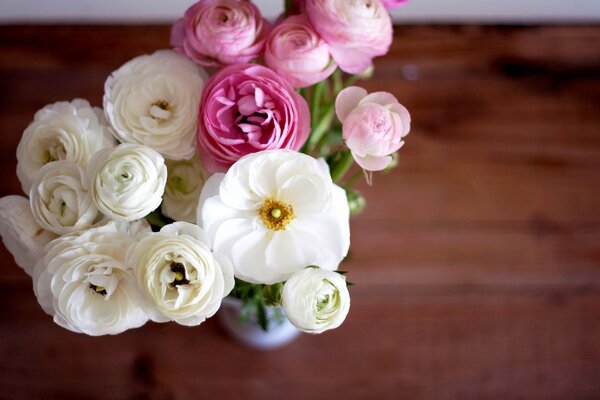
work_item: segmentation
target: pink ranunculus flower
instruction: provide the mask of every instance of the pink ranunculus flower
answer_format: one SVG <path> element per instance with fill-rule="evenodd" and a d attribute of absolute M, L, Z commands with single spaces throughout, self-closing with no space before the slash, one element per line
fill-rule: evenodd
<path fill-rule="evenodd" d="M 264 48 L 264 44 L 271 25 L 262 17 L 258 8 L 249 1 L 243 0 L 201 0 L 189 7 L 183 16 L 173 25 L 171 33 L 171 44 L 176 51 L 190 58 L 200 65 L 219 67 L 223 65 L 246 63 L 260 56 Z"/>
<path fill-rule="evenodd" d="M 386 9 L 391 10 L 396 8 L 406 3 L 409 0 L 381 0 L 381 1 Z"/>
<path fill-rule="evenodd" d="M 333 73 L 337 66 L 332 60 L 328 45 L 321 39 L 306 16 L 302 15 L 295 15 L 284 20 L 271 31 L 265 47 L 265 63 L 277 73 L 286 79 L 296 88 L 307 87 L 327 78 Z"/>
<path fill-rule="evenodd" d="M 379 0 L 305 0 L 306 13 L 320 36 L 329 44 L 331 53 L 335 61 L 343 71 L 353 74 L 361 72 L 369 67 L 374 57 L 386 54 L 392 41 L 393 30 L 391 20 L 387 11 Z"/>
<path fill-rule="evenodd" d="M 385 169 L 392 161 L 391 154 L 398 150 L 404 143 L 402 139 L 409 133 L 411 118 L 408 111 L 392 94 L 385 92 L 377 92 L 369 94 L 365 89 L 353 86 L 342 90 L 337 97 L 335 106 L 338 119 L 342 122 L 343 137 L 347 146 L 351 150 L 353 158 L 365 171 L 377 171 Z"/>
<path fill-rule="evenodd" d="M 210 172 L 224 171 L 241 157 L 248 154 L 264 150 L 277 149 L 286 149 L 299 150 L 308 138 L 310 127 L 310 115 L 307 103 L 286 80 L 267 67 L 251 64 L 240 64 L 223 68 L 209 79 L 203 91 L 200 109 L 198 133 L 198 149 L 205 167 Z"/>

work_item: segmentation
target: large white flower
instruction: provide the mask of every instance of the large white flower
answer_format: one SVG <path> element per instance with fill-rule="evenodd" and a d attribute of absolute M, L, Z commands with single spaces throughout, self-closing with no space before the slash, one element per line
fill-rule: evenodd
<path fill-rule="evenodd" d="M 31 211 L 29 200 L 25 197 L 13 195 L 11 195 L 0 198 L 0 234 L 6 247 L 13 256 L 15 261 L 28 275 L 32 275 L 33 271 L 38 260 L 43 256 L 44 250 L 44 246 L 57 237 L 56 235 L 41 228 L 35 219 Z"/>
<path fill-rule="evenodd" d="M 282 305 L 289 321 L 304 332 L 316 334 L 339 327 L 347 316 L 350 306 L 350 298 L 345 277 L 338 273 L 321 269 L 316 267 L 310 267 L 295 273 L 284 285 L 282 293 Z"/>
<path fill-rule="evenodd" d="M 176 160 L 191 158 L 195 151 L 195 139 L 200 98 L 207 76 L 206 72 L 187 58 L 169 50 L 162 50 L 149 55 L 140 56 L 131 60 L 112 73 L 105 83 L 104 107 L 107 118 L 111 123 L 117 138 L 122 142 L 141 144 L 152 148 L 167 158 Z"/>
<path fill-rule="evenodd" d="M 90 161 L 87 170 L 87 177 L 90 184 L 90 191 L 93 201 L 101 212 L 112 219 L 130 221 L 145 217 L 149 213 L 158 208 L 162 200 L 167 177 L 167 169 L 161 155 L 150 148 L 134 144 L 122 144 L 113 149 L 109 149 L 98 152 Z"/>
<path fill-rule="evenodd" d="M 199 223 L 206 230 L 215 251 L 228 257 L 234 265 L 236 276 L 249 282 L 270 284 L 286 280 L 295 272 L 309 265 L 318 265 L 325 269 L 334 270 L 347 253 L 349 246 L 349 211 L 345 191 L 333 183 L 325 163 L 304 154 L 288 150 L 275 150 L 256 153 L 243 157 L 230 168 L 227 174 L 215 174 L 205 184 L 201 197 L 197 214 Z"/>
<path fill-rule="evenodd" d="M 209 247 L 207 237 L 199 226 L 185 222 L 176 222 L 162 228 L 159 233 L 151 233 L 141 239 L 128 253 L 128 262 L 134 266 L 137 282 L 146 299 L 145 307 L 152 320 L 159 322 L 166 322 L 172 320 L 184 325 L 197 325 L 216 313 L 221 304 L 221 300 L 231 291 L 234 285 L 234 274 L 232 265 L 224 258 L 212 253 Z"/>
<path fill-rule="evenodd" d="M 180 160 L 178 161 L 166 160 L 168 175 L 165 191 L 161 208 L 163 214 L 172 219 L 178 221 L 184 221 L 192 223 L 196 223 L 196 211 L 201 191 L 205 180 L 203 172 L 197 159 L 195 158 L 188 160 Z"/>
<path fill-rule="evenodd" d="M 57 324 L 72 331 L 95 336 L 109 334 L 117 334 L 129 329 L 143 325 L 148 319 L 140 304 L 140 299 L 131 268 L 126 262 L 126 253 L 129 247 L 134 241 L 134 236 L 149 230 L 149 226 L 142 222 L 130 224 L 123 222 L 111 221 L 104 225 L 61 237 L 49 243 L 45 249 L 46 255 L 37 263 L 33 276 L 33 286 L 38 301 L 46 313 L 52 316 Z"/>
<path fill-rule="evenodd" d="M 59 235 L 65 234 L 88 228 L 94 223 L 98 215 L 98 210 L 94 204 L 88 192 L 85 174 L 81 167 L 71 161 L 60 161 L 46 164 L 38 174 L 32 186 L 30 193 L 30 201 L 33 214 L 40 226 Z"/>
<path fill-rule="evenodd" d="M 74 162 L 85 168 L 90 158 L 100 149 L 114 146 L 115 142 L 105 120 L 102 110 L 96 107 L 91 107 L 87 100 L 76 99 L 70 102 L 59 102 L 45 106 L 35 114 L 34 121 L 27 127 L 17 148 L 17 175 L 21 183 L 24 193 L 29 193 L 32 181 L 39 170 L 47 163 L 59 160 L 66 160 Z"/>

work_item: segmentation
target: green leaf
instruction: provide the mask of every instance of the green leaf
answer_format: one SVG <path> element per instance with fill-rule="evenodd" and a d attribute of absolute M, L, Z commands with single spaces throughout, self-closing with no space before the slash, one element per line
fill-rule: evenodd
<path fill-rule="evenodd" d="M 264 305 L 271 306 L 281 306 L 281 295 L 283 287 L 283 283 L 277 283 L 273 285 L 265 285 L 262 289 L 262 300 Z"/>
<path fill-rule="evenodd" d="M 256 314 L 258 322 L 261 327 L 265 332 L 268 331 L 268 322 L 266 310 L 264 303 L 263 305 L 259 298 L 256 302 Z"/>

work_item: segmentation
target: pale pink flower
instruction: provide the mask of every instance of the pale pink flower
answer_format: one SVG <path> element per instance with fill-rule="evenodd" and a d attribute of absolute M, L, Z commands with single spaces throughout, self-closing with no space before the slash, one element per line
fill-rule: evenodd
<path fill-rule="evenodd" d="M 398 150 L 404 143 L 402 139 L 409 133 L 411 118 L 408 111 L 392 94 L 385 92 L 377 92 L 369 94 L 365 89 L 353 86 L 342 90 L 336 98 L 336 115 L 343 125 L 343 137 L 357 164 L 367 171 L 377 171 L 385 169 L 392 161 L 391 154 Z"/>
<path fill-rule="evenodd" d="M 390 17 L 387 11 L 379 0 L 305 0 L 304 4 L 309 18 L 319 35 L 329 44 L 331 53 L 335 61 L 343 71 L 354 74 L 362 72 L 370 66 L 373 58 L 387 53 L 392 40 L 393 29 Z"/>
<path fill-rule="evenodd" d="M 400 6 L 405 4 L 408 0 L 381 0 L 381 1 L 386 9 L 391 10 L 396 8 Z"/>
<path fill-rule="evenodd" d="M 218 67 L 224 65 L 246 63 L 260 56 L 263 50 L 265 41 L 270 28 L 269 23 L 262 17 L 258 8 L 249 1 L 243 0 L 201 0 L 188 8 L 183 17 L 174 24 L 171 33 L 171 44 L 176 51 L 190 58 L 200 65 Z"/>
<path fill-rule="evenodd" d="M 308 138 L 310 127 L 310 115 L 307 103 L 293 88 L 288 82 L 267 67 L 251 64 L 241 64 L 223 68 L 209 79 L 203 91 L 200 109 L 198 133 L 198 149 L 205 168 L 210 172 L 224 171 L 241 157 L 248 154 L 264 150 L 277 149 L 286 149 L 299 150 Z"/>
<path fill-rule="evenodd" d="M 265 49 L 265 63 L 277 73 L 286 79 L 296 88 L 300 88 L 310 86 L 329 77 L 336 70 L 336 65 L 332 60 L 328 45 L 321 39 L 306 16 L 302 15 L 296 15 L 285 19 L 271 31 Z"/>

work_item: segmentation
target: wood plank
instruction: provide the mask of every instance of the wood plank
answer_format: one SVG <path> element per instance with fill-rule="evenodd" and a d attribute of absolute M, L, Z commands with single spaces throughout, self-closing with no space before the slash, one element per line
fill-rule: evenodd
<path fill-rule="evenodd" d="M 38 307 L 27 287 L 1 287 L 0 311 L 5 317 L 0 328 L 0 353 L 7 362 L 0 362 L 0 386 L 12 399 L 25 392 L 31 397 L 104 399 L 155 398 L 193 398 L 216 397 L 224 399 L 245 398 L 281 399 L 332 398 L 365 399 L 416 398 L 457 399 L 505 398 L 541 398 L 545 399 L 592 398 L 600 392 L 600 382 L 596 379 L 600 361 L 600 343 L 597 339 L 600 323 L 600 291 L 528 290 L 481 290 L 476 288 L 452 290 L 406 289 L 391 285 L 374 290 L 358 286 L 352 288 L 353 302 L 351 314 L 342 328 L 320 336 L 303 335 L 295 344 L 278 351 L 262 352 L 249 350 L 229 341 L 213 319 L 200 328 L 188 328 L 170 324 L 151 324 L 115 337 L 92 338 L 70 333 L 53 325 Z"/>
<path fill-rule="evenodd" d="M 345 266 L 353 282 L 351 315 L 341 329 L 316 337 L 303 336 L 294 344 L 276 352 L 250 351 L 229 340 L 214 319 L 197 329 L 157 323 L 114 337 L 92 338 L 74 334 L 55 326 L 39 307 L 32 293 L 30 278 L 20 271 L 2 245 L 0 288 L 0 398 L 240 398 L 307 398 L 564 399 L 599 399 L 600 341 L 600 184 L 600 28 L 593 26 L 569 27 L 445 27 L 407 26 L 396 28 L 396 40 L 388 56 L 377 60 L 375 77 L 361 84 L 369 90 L 391 90 L 411 110 L 414 124 L 397 170 L 390 174 L 378 174 L 372 187 L 361 186 L 369 203 L 366 212 L 352 221 L 352 254 Z M 168 46 L 168 26 L 111 27 L 107 26 L 0 26 L 0 162 L 6 174 L 0 182 L 0 196 L 19 192 L 14 152 L 21 134 L 38 108 L 53 101 L 83 97 L 100 106 L 104 80 L 110 72 L 132 57 Z"/>

